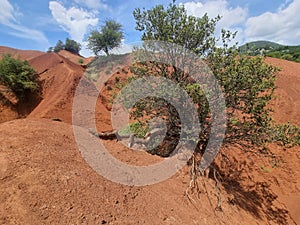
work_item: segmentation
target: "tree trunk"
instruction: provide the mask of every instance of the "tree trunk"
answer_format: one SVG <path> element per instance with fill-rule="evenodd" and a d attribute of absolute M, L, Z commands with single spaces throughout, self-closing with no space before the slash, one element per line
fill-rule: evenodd
<path fill-rule="evenodd" d="M 105 52 L 108 57 L 109 55 L 109 51 L 107 47 L 105 47 L 104 52 Z"/>

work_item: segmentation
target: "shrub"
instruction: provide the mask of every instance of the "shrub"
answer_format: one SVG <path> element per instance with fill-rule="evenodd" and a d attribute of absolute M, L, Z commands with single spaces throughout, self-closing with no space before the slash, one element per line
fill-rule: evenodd
<path fill-rule="evenodd" d="M 65 48 L 65 45 L 64 44 L 60 39 L 56 44 L 54 48 L 53 47 L 53 51 L 57 53 Z"/>
<path fill-rule="evenodd" d="M 54 47 L 50 47 L 47 52 L 53 52 L 53 51 L 57 53 L 62 50 L 64 50 L 77 54 L 78 56 L 81 49 L 81 44 L 72 39 L 66 38 L 66 40 L 64 44 L 61 40 L 58 40 L 58 41 Z"/>
<path fill-rule="evenodd" d="M 300 146 L 300 128 L 297 127 L 289 123 L 285 124 L 278 124 L 273 127 L 270 131 L 269 134 L 272 139 L 272 141 L 282 144 L 284 146 L 288 147 L 292 147 L 296 145 Z"/>
<path fill-rule="evenodd" d="M 143 32 L 142 36 L 142 40 L 146 41 L 150 40 L 167 42 L 182 46 L 195 54 L 200 58 L 205 58 L 207 63 L 215 76 L 219 81 L 222 87 L 226 100 L 226 105 L 228 114 L 227 123 L 228 127 L 225 142 L 229 142 L 238 144 L 242 141 L 261 145 L 269 140 L 268 131 L 272 125 L 272 120 L 269 115 L 270 110 L 267 106 L 271 99 L 275 88 L 274 82 L 276 73 L 278 69 L 265 63 L 263 57 L 250 57 L 246 55 L 240 55 L 236 45 L 229 47 L 229 42 L 235 37 L 235 33 L 223 30 L 220 39 L 224 45 L 222 47 L 216 46 L 217 40 L 214 36 L 215 27 L 220 17 L 209 19 L 206 14 L 201 18 L 197 18 L 192 16 L 188 16 L 184 7 L 172 3 L 166 8 L 161 5 L 155 6 L 153 9 L 141 11 L 139 8 L 134 11 L 134 16 L 137 24 L 136 29 Z M 178 68 L 184 68 L 184 61 L 181 65 L 177 63 L 179 67 L 157 63 L 161 61 L 156 52 L 156 46 L 148 44 L 138 49 L 137 54 L 142 51 L 152 57 L 153 61 L 144 63 L 140 63 L 131 67 L 131 72 L 138 77 L 150 76 L 148 75 L 161 76 L 170 79 L 179 84 L 190 95 L 197 107 L 198 111 L 198 115 L 202 130 L 197 141 L 200 153 L 206 148 L 211 135 L 211 127 L 213 119 L 207 99 L 199 85 L 190 79 L 186 79 L 186 74 Z M 158 99 L 151 98 L 142 100 L 134 106 L 137 108 L 132 116 L 136 119 L 141 116 L 146 112 L 148 116 L 163 116 L 163 118 L 172 118 L 168 122 L 168 130 L 167 137 L 175 142 L 179 134 L 176 136 L 173 131 L 180 131 L 180 120 L 172 108 L 172 106 L 165 101 Z M 172 55 L 176 51 L 173 49 L 162 50 L 168 59 L 172 59 Z"/>
<path fill-rule="evenodd" d="M 0 83 L 11 88 L 12 91 L 21 99 L 25 97 L 28 92 L 37 92 L 39 89 L 38 80 L 38 75 L 33 68 L 29 65 L 27 61 L 24 61 L 17 59 L 12 58 L 10 55 L 5 55 L 1 61 L 0 62 Z"/>
<path fill-rule="evenodd" d="M 84 60 L 82 59 L 78 59 L 78 63 L 81 64 L 85 63 L 84 62 Z"/>
<path fill-rule="evenodd" d="M 149 132 L 149 128 L 147 124 L 139 121 L 138 122 L 134 122 L 132 123 L 128 126 L 120 130 L 119 133 L 121 135 L 129 135 L 131 133 L 135 134 L 136 137 L 141 138 L 145 137 L 148 132 Z"/>
<path fill-rule="evenodd" d="M 79 53 L 81 49 L 81 45 L 77 42 L 68 38 L 66 38 L 65 45 L 64 44 L 64 49 L 70 52 L 77 54 L 79 54 Z"/>

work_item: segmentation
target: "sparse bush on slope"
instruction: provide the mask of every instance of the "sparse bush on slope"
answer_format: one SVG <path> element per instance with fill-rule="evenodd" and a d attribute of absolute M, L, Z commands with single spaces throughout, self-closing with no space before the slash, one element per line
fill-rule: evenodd
<path fill-rule="evenodd" d="M 28 92 L 33 93 L 39 91 L 38 79 L 38 75 L 33 68 L 29 65 L 27 61 L 24 61 L 17 59 L 12 58 L 10 55 L 5 55 L 0 62 L 0 84 L 7 86 L 14 92 L 19 99 L 23 99 Z"/>
<path fill-rule="evenodd" d="M 58 40 L 58 41 L 54 47 L 50 47 L 47 52 L 49 53 L 51 52 L 55 52 L 57 53 L 62 50 L 65 50 L 73 53 L 79 55 L 79 53 L 81 49 L 81 44 L 72 39 L 66 38 L 66 40 L 64 44 L 61 40 Z"/>
<path fill-rule="evenodd" d="M 81 47 L 80 43 L 79 43 L 74 40 L 70 40 L 72 39 L 67 38 L 65 42 L 64 50 L 65 48 L 65 50 L 76 54 L 80 54 L 79 53 L 81 49 Z"/>

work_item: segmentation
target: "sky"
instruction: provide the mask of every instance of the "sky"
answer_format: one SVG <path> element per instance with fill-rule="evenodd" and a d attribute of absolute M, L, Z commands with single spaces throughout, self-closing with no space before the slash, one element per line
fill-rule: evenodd
<path fill-rule="evenodd" d="M 130 51 L 135 42 L 139 42 L 141 37 L 141 32 L 135 30 L 135 21 L 132 13 L 135 8 L 141 8 L 150 9 L 158 4 L 167 5 L 173 1 L 169 0 L 86 0 L 33 0 L 29 1 L 19 0 L 0 0 L 0 46 L 7 46 L 19 49 L 25 49 L 47 51 L 48 48 L 55 45 L 58 40 L 65 41 L 66 38 L 70 38 L 82 44 L 83 48 L 80 53 L 86 57 L 92 54 L 86 47 L 86 40 L 91 30 L 100 28 L 106 20 L 112 19 L 121 24 L 124 34 L 124 39 L 121 47 L 115 50 L 116 53 L 124 53 Z M 262 40 L 272 41 L 286 45 L 300 45 L 300 0 L 177 0 L 175 4 L 183 4 L 190 15 L 201 17 L 206 13 L 212 18 L 218 15 L 223 16 L 217 25 L 216 36 L 220 34 L 221 27 L 233 31 L 238 31 L 236 40 L 240 45 L 251 41 Z"/>

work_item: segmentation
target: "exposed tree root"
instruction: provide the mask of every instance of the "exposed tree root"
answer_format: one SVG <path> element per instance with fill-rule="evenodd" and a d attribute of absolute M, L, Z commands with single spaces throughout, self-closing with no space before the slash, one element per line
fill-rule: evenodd
<path fill-rule="evenodd" d="M 90 128 L 89 127 L 89 132 L 95 136 L 105 140 L 111 140 L 115 139 L 120 140 L 127 138 L 129 138 L 129 147 L 131 147 L 135 144 L 142 144 L 147 146 L 153 137 L 154 138 L 159 135 L 164 133 L 165 131 L 164 129 L 156 128 L 153 129 L 146 134 L 145 138 L 137 138 L 134 134 L 126 135 L 122 135 L 118 132 L 120 131 L 104 132 L 98 132 Z"/>

